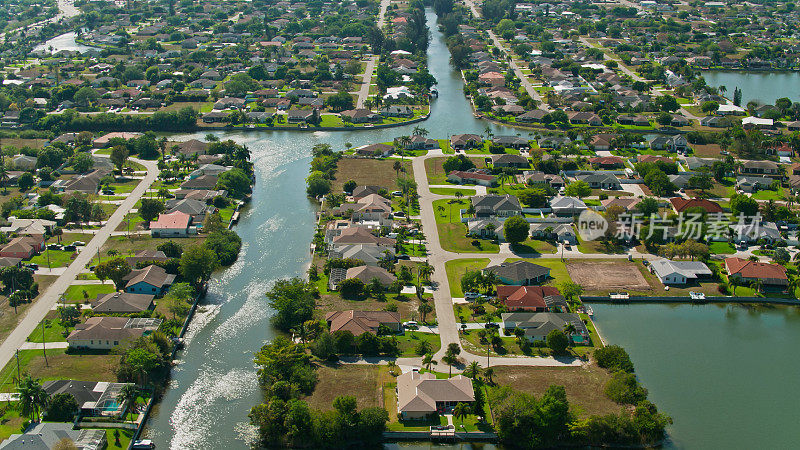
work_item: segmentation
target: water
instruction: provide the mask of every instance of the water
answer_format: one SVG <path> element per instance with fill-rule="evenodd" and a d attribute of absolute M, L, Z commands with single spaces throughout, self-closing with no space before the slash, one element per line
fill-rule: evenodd
<path fill-rule="evenodd" d="M 775 100 L 782 97 L 787 97 L 794 102 L 800 101 L 800 72 L 758 72 L 736 71 L 703 71 L 702 73 L 708 85 L 717 87 L 724 85 L 727 90 L 725 96 L 732 100 L 735 86 L 742 90 L 742 99 L 741 106 L 744 107 L 751 99 L 762 103 L 774 104 Z"/>
<path fill-rule="evenodd" d="M 76 42 L 76 32 L 69 32 L 55 37 L 35 47 L 33 51 L 35 53 L 43 52 L 47 53 L 51 53 L 51 47 L 54 54 L 62 51 L 66 51 L 83 53 L 98 48 L 85 45 Z"/>
<path fill-rule="evenodd" d="M 752 309 L 739 306 L 705 305 L 701 306 L 652 304 L 644 305 L 623 305 L 593 304 L 594 320 L 606 342 L 621 345 L 629 352 L 641 382 L 650 390 L 650 400 L 675 420 L 669 431 L 671 441 L 667 447 L 686 448 L 795 448 L 800 439 L 796 413 L 800 395 L 795 386 L 800 370 L 800 360 L 790 351 L 800 340 L 800 310 L 786 307 Z"/>
<path fill-rule="evenodd" d="M 243 247 L 238 261 L 230 268 L 217 274 L 212 281 L 207 299 L 190 326 L 185 350 L 180 356 L 181 363 L 174 370 L 172 384 L 149 423 L 148 436 L 161 448 L 187 449 L 244 447 L 256 434 L 247 417 L 250 408 L 262 400 L 252 354 L 274 336 L 269 323 L 270 313 L 264 294 L 277 279 L 304 274 L 310 260 L 309 248 L 314 226 L 314 207 L 305 196 L 304 179 L 308 173 L 311 147 L 317 143 L 328 143 L 340 151 L 347 141 L 354 146 L 391 140 L 395 137 L 411 133 L 413 125 L 399 128 L 358 132 L 218 132 L 217 136 L 245 144 L 251 149 L 257 180 L 251 205 L 243 214 L 236 230 L 243 239 Z M 429 69 L 438 81 L 439 99 L 434 101 L 430 119 L 420 124 L 436 137 L 444 137 L 450 133 L 482 133 L 487 124 L 473 117 L 468 101 L 464 98 L 460 76 L 449 67 L 449 55 L 441 35 L 435 28 L 435 16 L 429 12 L 428 17 L 432 38 L 429 54 Z M 175 139 L 202 138 L 204 133 L 176 136 Z M 492 127 L 498 134 L 502 129 Z"/>

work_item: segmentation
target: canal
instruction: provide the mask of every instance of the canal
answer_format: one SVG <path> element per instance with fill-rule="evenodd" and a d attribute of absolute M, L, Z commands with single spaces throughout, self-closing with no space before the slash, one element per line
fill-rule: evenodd
<path fill-rule="evenodd" d="M 725 71 L 702 71 L 707 84 L 714 87 L 725 86 L 727 91 L 725 95 L 729 100 L 733 98 L 734 87 L 739 87 L 742 91 L 741 107 L 745 107 L 749 101 L 754 100 L 764 104 L 774 104 L 775 100 L 782 97 L 787 97 L 794 102 L 800 100 L 800 72 L 788 71 L 771 72 Z"/>
<path fill-rule="evenodd" d="M 413 126 L 391 129 L 356 132 L 216 132 L 216 136 L 245 144 L 251 149 L 257 178 L 251 206 L 246 209 L 236 229 L 244 240 L 238 263 L 213 277 L 207 299 L 191 325 L 179 364 L 174 370 L 172 383 L 148 425 L 147 435 L 162 449 L 246 448 L 256 435 L 246 416 L 251 407 L 262 400 L 252 354 L 273 337 L 265 292 L 280 278 L 303 275 L 309 262 L 309 246 L 314 226 L 314 206 L 304 195 L 304 179 L 308 172 L 311 147 L 317 143 L 330 143 L 335 149 L 391 140 L 398 135 L 410 134 Z M 628 306 L 594 305 L 596 320 L 606 340 L 628 348 L 639 376 L 659 408 L 673 417 L 670 446 L 685 448 L 719 448 L 788 447 L 800 439 L 794 412 L 800 396 L 793 388 L 800 371 L 800 363 L 787 350 L 800 341 L 800 316 L 794 309 L 762 309 L 755 311 L 738 307 L 647 305 Z M 463 94 L 460 75 L 450 68 L 448 51 L 434 21 L 434 14 L 427 12 L 432 35 L 429 57 L 430 72 L 438 79 L 439 98 L 433 104 L 430 119 L 420 124 L 436 138 L 458 133 L 482 133 L 488 123 L 475 119 Z M 428 443 L 388 444 L 386 448 L 425 449 L 434 447 Z M 493 450 L 493 445 L 462 445 L 440 448 Z M 512 134 L 516 132 L 491 125 L 496 134 Z M 175 139 L 202 138 L 200 134 L 177 135 Z M 735 84 L 727 83 L 730 94 Z"/>

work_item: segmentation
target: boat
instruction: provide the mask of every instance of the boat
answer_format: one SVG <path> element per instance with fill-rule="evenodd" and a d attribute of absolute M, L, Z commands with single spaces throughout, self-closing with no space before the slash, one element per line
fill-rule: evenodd
<path fill-rule="evenodd" d="M 588 305 L 584 305 L 585 310 L 589 317 L 593 317 L 593 309 Z"/>

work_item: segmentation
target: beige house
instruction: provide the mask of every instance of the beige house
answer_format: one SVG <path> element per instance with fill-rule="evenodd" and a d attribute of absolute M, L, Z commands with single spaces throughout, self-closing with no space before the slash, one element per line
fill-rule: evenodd
<path fill-rule="evenodd" d="M 398 412 L 403 419 L 422 419 L 430 414 L 450 412 L 457 403 L 471 403 L 476 401 L 471 379 L 460 375 L 447 379 L 437 379 L 435 375 L 431 373 L 420 374 L 416 369 L 402 374 L 397 377 Z"/>

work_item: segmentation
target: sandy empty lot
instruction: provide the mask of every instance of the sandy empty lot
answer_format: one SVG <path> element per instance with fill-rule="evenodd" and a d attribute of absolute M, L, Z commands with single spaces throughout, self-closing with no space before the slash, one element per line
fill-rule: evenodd
<path fill-rule="evenodd" d="M 629 262 L 605 261 L 597 261 L 593 262 L 571 262 L 567 264 L 568 273 L 574 282 L 583 286 L 586 291 L 599 291 L 619 289 L 642 290 L 650 290 L 651 286 L 644 277 L 635 264 Z"/>

